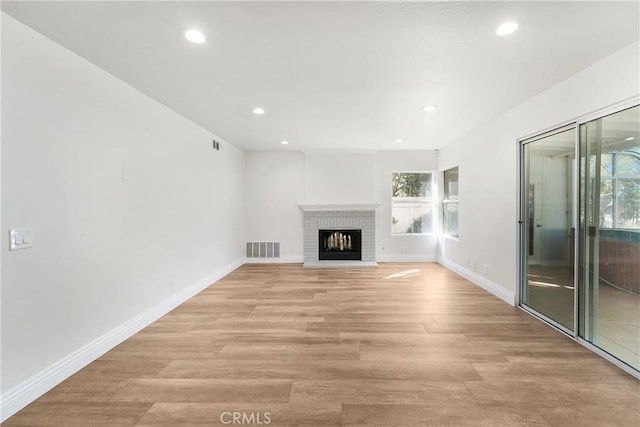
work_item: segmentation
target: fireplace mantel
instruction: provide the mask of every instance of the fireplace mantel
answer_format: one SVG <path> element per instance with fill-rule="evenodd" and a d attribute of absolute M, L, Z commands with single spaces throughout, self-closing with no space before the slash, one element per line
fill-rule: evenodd
<path fill-rule="evenodd" d="M 376 203 L 371 204 L 302 204 L 298 205 L 301 210 L 306 211 L 371 211 L 375 211 L 382 204 Z"/>

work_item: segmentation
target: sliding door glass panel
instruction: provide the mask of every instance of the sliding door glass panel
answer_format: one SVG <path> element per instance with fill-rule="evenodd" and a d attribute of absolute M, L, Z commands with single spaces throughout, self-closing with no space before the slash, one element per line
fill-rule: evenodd
<path fill-rule="evenodd" d="M 576 131 L 573 127 L 523 144 L 523 210 L 524 214 L 522 250 L 524 260 L 523 285 L 521 296 L 521 303 L 570 331 L 574 331 L 574 301 L 575 297 L 574 276 L 574 215 L 573 194 L 575 162 L 575 149 Z"/>
<path fill-rule="evenodd" d="M 580 125 L 580 221 L 579 246 L 580 250 L 579 279 L 579 336 L 597 346 L 636 369 L 640 369 L 640 129 L 640 107 L 635 107 Z"/>

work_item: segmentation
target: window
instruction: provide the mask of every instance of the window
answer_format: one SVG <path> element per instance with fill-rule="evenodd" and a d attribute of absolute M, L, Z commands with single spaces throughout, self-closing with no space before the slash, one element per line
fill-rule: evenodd
<path fill-rule="evenodd" d="M 602 154 L 601 161 L 600 215 L 600 228 L 629 229 L 640 229 L 640 153 L 632 149 L 628 150 Z M 595 172 L 595 156 L 591 162 L 591 167 Z M 592 178 L 592 186 L 595 178 Z"/>
<path fill-rule="evenodd" d="M 459 176 L 458 167 L 455 167 L 448 170 L 444 171 L 443 178 L 444 187 L 443 198 L 443 233 L 454 237 L 458 237 L 458 190 Z"/>
<path fill-rule="evenodd" d="M 398 172 L 392 174 L 392 234 L 420 234 L 431 233 L 433 230 L 433 214 L 434 210 L 433 197 L 433 174 L 424 172 Z"/>

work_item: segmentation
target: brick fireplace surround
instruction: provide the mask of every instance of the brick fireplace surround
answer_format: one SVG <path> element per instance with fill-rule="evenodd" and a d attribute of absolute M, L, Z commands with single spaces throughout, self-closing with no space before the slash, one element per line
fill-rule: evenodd
<path fill-rule="evenodd" d="M 357 204 L 342 205 L 337 204 L 333 205 L 298 205 L 304 211 L 304 267 L 317 268 L 334 268 L 369 267 L 377 266 L 375 251 L 375 209 L 380 205 L 376 204 Z M 318 250 L 319 246 L 319 229 L 362 229 L 362 261 L 337 261 L 319 260 Z"/>

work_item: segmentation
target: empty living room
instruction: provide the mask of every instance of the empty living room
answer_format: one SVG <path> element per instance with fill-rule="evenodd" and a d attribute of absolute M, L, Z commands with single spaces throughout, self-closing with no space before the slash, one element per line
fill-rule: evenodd
<path fill-rule="evenodd" d="M 640 426 L 640 2 L 629 1 L 1 1 L 0 216 L 0 423 L 4 426 L 558 426 Z"/>

